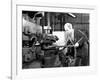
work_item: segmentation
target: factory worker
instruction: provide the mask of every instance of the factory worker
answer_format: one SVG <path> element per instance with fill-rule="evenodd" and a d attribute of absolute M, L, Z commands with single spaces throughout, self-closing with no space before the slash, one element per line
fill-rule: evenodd
<path fill-rule="evenodd" d="M 74 36 L 75 38 L 74 43 L 77 43 L 78 47 L 76 47 L 76 57 L 75 66 L 88 66 L 89 64 L 89 40 L 85 32 L 86 31 L 79 30 L 75 30 Z"/>
<path fill-rule="evenodd" d="M 61 53 L 60 55 L 59 53 L 59 57 L 62 65 L 63 66 L 65 67 L 68 66 L 68 62 L 66 60 L 66 55 L 68 54 L 69 48 L 67 48 L 68 44 L 69 46 L 69 40 L 73 46 L 74 42 L 73 44 L 74 40 L 74 29 L 72 28 L 72 24 L 71 23 L 67 23 L 64 25 L 65 33 L 64 31 L 65 42 L 64 43 L 66 47 L 64 50 L 63 49 L 63 54 Z"/>
<path fill-rule="evenodd" d="M 71 42 L 74 46 L 76 48 L 76 52 L 75 56 L 76 56 L 75 66 L 80 66 L 78 65 L 84 66 L 89 65 L 89 46 L 88 41 L 89 41 L 87 36 L 83 31 L 74 29 L 72 28 L 72 24 L 71 23 L 67 23 L 64 25 L 65 33 L 65 37 L 66 43 L 67 45 L 68 41 L 72 41 Z M 67 47 L 65 51 L 67 51 L 68 53 Z"/>
<path fill-rule="evenodd" d="M 73 44 L 74 38 L 74 29 L 72 28 L 72 24 L 71 23 L 67 23 L 64 25 L 65 33 L 65 43 L 66 43 L 70 40 Z"/>

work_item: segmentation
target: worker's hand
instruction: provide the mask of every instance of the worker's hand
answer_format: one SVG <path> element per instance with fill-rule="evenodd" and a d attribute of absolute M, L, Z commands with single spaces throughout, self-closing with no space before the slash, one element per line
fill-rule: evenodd
<path fill-rule="evenodd" d="M 63 48 L 64 47 L 60 47 L 59 50 L 62 50 Z"/>
<path fill-rule="evenodd" d="M 75 47 L 79 47 L 79 43 L 77 43 L 76 42 Z"/>

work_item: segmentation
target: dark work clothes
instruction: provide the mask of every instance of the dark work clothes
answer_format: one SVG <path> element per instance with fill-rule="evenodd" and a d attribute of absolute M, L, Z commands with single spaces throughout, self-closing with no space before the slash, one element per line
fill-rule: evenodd
<path fill-rule="evenodd" d="M 79 43 L 79 47 L 76 48 L 76 63 L 75 64 L 76 66 L 86 66 L 89 65 L 89 43 L 88 43 L 88 40 L 86 36 L 86 34 L 83 34 L 80 31 L 75 31 L 75 34 L 74 37 L 75 37 L 75 42 L 77 42 L 79 39 L 80 41 L 78 42 Z M 81 38 L 82 38 L 82 39 Z M 80 40 L 81 39 L 81 40 Z"/>

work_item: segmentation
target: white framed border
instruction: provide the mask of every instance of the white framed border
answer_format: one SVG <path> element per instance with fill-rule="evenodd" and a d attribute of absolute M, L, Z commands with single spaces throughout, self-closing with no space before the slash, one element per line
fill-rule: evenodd
<path fill-rule="evenodd" d="M 97 53 L 96 50 L 97 50 L 96 47 L 97 43 L 96 38 L 96 8 L 95 8 L 91 6 L 90 6 L 86 7 L 88 6 L 83 7 L 83 6 L 66 5 L 56 4 L 58 5 L 50 4 L 45 4 L 37 5 L 37 3 L 28 3 L 22 2 L 18 1 L 20 2 L 12 2 L 12 51 L 11 56 L 12 58 L 11 63 L 12 61 L 11 65 L 12 63 L 11 72 L 12 80 L 20 80 L 18 79 L 23 80 L 27 79 L 26 80 L 30 78 L 30 79 L 46 77 L 50 77 L 63 76 L 78 75 L 82 75 L 93 74 L 95 73 L 97 69 L 96 58 L 97 58 L 96 53 Z M 61 12 L 65 13 L 69 12 L 78 13 L 89 13 L 90 15 L 90 24 L 89 28 L 90 34 L 90 66 L 84 67 L 70 67 L 62 68 L 64 67 L 60 68 L 53 68 L 37 69 L 30 69 L 22 70 L 22 59 L 21 61 L 22 57 L 21 55 L 22 53 L 22 45 L 21 47 L 22 43 L 21 44 L 22 40 L 22 35 L 21 37 L 22 31 L 22 10 L 40 11 L 57 12 Z"/>

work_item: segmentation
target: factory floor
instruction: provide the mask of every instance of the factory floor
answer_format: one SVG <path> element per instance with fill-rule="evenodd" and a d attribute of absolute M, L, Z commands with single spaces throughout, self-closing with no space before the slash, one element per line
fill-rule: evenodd
<path fill-rule="evenodd" d="M 29 69 L 34 68 L 41 68 L 41 62 L 36 60 L 28 63 L 23 63 L 23 69 L 26 69 L 31 68 Z"/>
<path fill-rule="evenodd" d="M 28 69 L 39 68 L 43 68 L 44 66 L 44 68 L 57 67 L 64 67 L 64 66 L 61 62 L 60 60 L 59 62 L 59 57 L 58 56 L 55 58 L 49 58 L 51 57 L 43 59 L 45 60 L 45 65 L 42 64 L 42 60 L 34 60 L 30 62 L 24 63 L 23 64 L 23 69 Z M 69 66 L 66 65 L 66 67 L 69 67 L 75 66 L 75 59 L 72 59 L 71 61 L 71 65 L 70 63 Z"/>
<path fill-rule="evenodd" d="M 23 69 L 27 69 L 36 68 L 40 68 L 43 67 L 41 68 L 46 67 L 55 67 L 56 65 L 56 67 L 60 65 L 62 63 L 59 61 L 59 57 L 53 58 L 48 57 L 48 59 L 46 56 L 45 61 L 45 65 L 42 64 L 43 61 L 41 60 L 34 60 L 30 62 L 24 63 L 23 64 Z"/>

